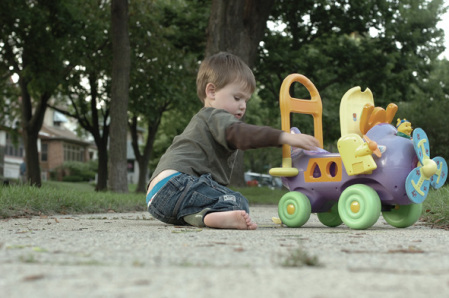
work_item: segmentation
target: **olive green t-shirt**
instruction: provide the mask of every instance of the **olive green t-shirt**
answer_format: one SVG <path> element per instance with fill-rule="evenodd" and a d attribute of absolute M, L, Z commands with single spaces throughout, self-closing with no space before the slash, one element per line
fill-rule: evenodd
<path fill-rule="evenodd" d="M 192 119 L 181 135 L 175 137 L 172 144 L 167 150 L 162 157 L 152 176 L 150 181 L 160 173 L 165 170 L 170 169 L 194 176 L 198 177 L 204 174 L 210 173 L 213 179 L 220 184 L 225 185 L 229 184 L 237 153 L 237 149 L 247 150 L 246 149 L 274 146 L 278 146 L 279 137 L 282 131 L 267 127 L 251 125 L 243 123 L 228 112 L 224 110 L 212 108 L 202 108 Z"/>

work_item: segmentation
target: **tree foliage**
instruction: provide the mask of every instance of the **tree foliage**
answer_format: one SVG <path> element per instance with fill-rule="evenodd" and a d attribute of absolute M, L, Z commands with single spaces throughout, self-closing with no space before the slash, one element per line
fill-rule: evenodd
<path fill-rule="evenodd" d="M 449 161 L 449 147 L 446 145 L 449 144 L 449 123 L 446 117 L 449 110 L 449 60 L 437 60 L 433 62 L 433 67 L 428 77 L 421 84 L 422 88 L 416 90 L 417 95 L 411 102 L 404 102 L 399 105 L 399 116 L 412 122 L 412 128 L 421 127 L 425 131 L 429 138 L 430 144 L 430 157 L 441 156 Z"/>
<path fill-rule="evenodd" d="M 128 117 L 133 139 L 133 146 L 142 176 L 139 180 L 140 192 L 146 179 L 147 163 L 152 169 L 175 135 L 181 133 L 185 125 L 200 106 L 195 94 L 195 71 L 206 52 L 206 38 L 210 36 L 210 53 L 220 50 L 235 51 L 253 65 L 259 89 L 249 106 L 246 120 L 250 123 L 280 127 L 278 97 L 282 81 L 289 73 L 301 73 L 310 78 L 320 92 L 323 102 L 323 121 L 325 146 L 332 151 L 332 147 L 340 135 L 339 114 L 339 102 L 344 93 L 353 86 L 369 87 L 373 92 L 376 105 L 384 107 L 391 102 L 399 104 L 398 117 L 407 117 L 415 127 L 423 127 L 431 138 L 432 153 L 448 157 L 445 115 L 448 107 L 448 60 L 437 60 L 438 55 L 443 51 L 443 32 L 435 27 L 445 8 L 442 0 L 335 0 L 275 1 L 269 15 L 269 26 L 251 49 L 258 45 L 257 53 L 248 50 L 249 41 L 254 42 L 255 35 L 248 35 L 248 28 L 260 33 L 261 22 L 253 29 L 254 16 L 246 12 L 264 8 L 260 1 L 215 1 L 216 5 L 228 6 L 227 12 L 242 13 L 240 19 L 230 18 L 223 22 L 223 34 L 217 35 L 210 29 L 218 25 L 219 14 L 210 11 L 213 0 L 173 0 L 137 0 L 129 2 L 129 25 L 131 52 L 130 92 Z M 46 107 L 50 105 L 78 119 L 80 125 L 92 135 L 99 150 L 99 189 L 106 189 L 110 112 L 112 57 L 110 19 L 110 2 L 91 0 L 69 1 L 0 1 L 0 71 L 2 98 L 16 98 L 15 90 L 5 82 L 13 73 L 19 77 L 21 124 L 25 141 L 32 182 L 39 185 L 40 177 L 37 147 L 37 134 L 41 126 Z M 263 171 L 280 161 L 280 151 L 275 148 L 247 152 L 246 169 Z M 295 115 L 293 124 L 306 133 L 312 133 L 311 118 Z M 309 96 L 302 87 L 296 85 L 291 94 L 304 99 Z M 141 127 L 148 131 L 144 145 L 137 141 L 137 132 Z M 13 111 L 5 109 L 5 100 L 0 101 L 1 115 Z"/>
<path fill-rule="evenodd" d="M 301 73 L 310 78 L 319 91 L 323 101 L 323 121 L 325 146 L 331 147 L 340 136 L 339 115 L 339 102 L 346 91 L 355 86 L 361 86 L 363 90 L 368 87 L 372 90 L 376 106 L 386 107 L 388 103 L 410 102 L 420 97 L 425 89 L 423 82 L 431 75 L 432 63 L 444 49 L 442 44 L 443 32 L 435 27 L 444 9 L 442 0 L 429 1 L 419 0 L 393 1 L 389 0 L 334 1 L 322 0 L 315 1 L 278 1 L 269 19 L 277 29 L 267 31 L 263 44 L 259 48 L 260 58 L 256 65 L 255 72 L 261 88 L 259 92 L 265 107 L 278 113 L 278 94 L 283 79 L 290 73 Z M 312 133 L 312 121 L 301 116 L 294 125 L 300 127 L 303 132 Z M 300 88 L 295 88 L 293 95 L 302 98 L 310 97 Z M 272 118 L 276 124 L 276 114 Z"/>
<path fill-rule="evenodd" d="M 74 45 L 74 56 L 78 57 L 78 64 L 74 67 L 60 86 L 58 94 L 51 103 L 52 108 L 76 119 L 81 127 L 87 131 L 93 138 L 98 150 L 98 173 L 96 190 L 107 190 L 108 166 L 108 150 L 110 115 L 111 85 L 112 57 L 112 49 L 110 37 L 110 6 L 105 4 L 99 4 L 94 0 L 84 0 L 79 7 L 79 16 L 82 30 L 78 39 L 71 41 Z"/>
<path fill-rule="evenodd" d="M 12 2 L 3 0 L 0 4 L 0 48 L 2 77 L 15 75 L 19 77 L 21 117 L 20 123 L 26 152 L 27 172 L 27 177 L 32 185 L 41 186 L 38 148 L 37 146 L 38 134 L 43 122 L 44 115 L 50 98 L 54 93 L 56 89 L 76 63 L 76 59 L 72 55 L 72 42 L 81 31 L 80 24 L 76 19 L 77 7 L 72 1 L 26 1 Z"/>
<path fill-rule="evenodd" d="M 159 155 L 153 155 L 153 146 L 163 118 L 167 113 L 178 114 L 176 118 L 167 123 L 170 128 L 183 127 L 186 122 L 200 106 L 196 95 L 195 80 L 198 61 L 203 55 L 205 41 L 204 34 L 207 19 L 208 7 L 204 5 L 203 1 L 154 1 L 149 5 L 145 2 L 134 1 L 131 5 L 131 21 L 132 65 L 130 95 L 129 124 L 132 140 L 133 150 L 139 165 L 139 178 L 136 192 L 146 192 L 148 165 L 151 159 L 158 159 Z M 141 125 L 147 131 L 143 147 L 138 143 L 138 131 Z M 164 149 L 170 144 L 164 144 Z"/>

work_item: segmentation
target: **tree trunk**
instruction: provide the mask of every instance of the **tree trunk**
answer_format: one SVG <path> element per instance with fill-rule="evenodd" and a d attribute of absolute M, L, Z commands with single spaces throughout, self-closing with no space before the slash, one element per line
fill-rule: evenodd
<path fill-rule="evenodd" d="M 148 121 L 148 133 L 147 140 L 143 149 L 143 153 L 141 154 L 138 144 L 137 125 L 137 120 L 135 116 L 130 124 L 130 128 L 132 139 L 132 145 L 134 153 L 138 162 L 139 168 L 139 173 L 138 182 L 136 190 L 136 193 L 146 193 L 146 189 L 148 168 L 148 164 L 150 160 L 152 152 L 153 146 L 158 129 L 160 124 L 161 118 L 159 118 L 152 122 Z M 159 114 L 162 115 L 162 112 Z"/>
<path fill-rule="evenodd" d="M 229 52 L 238 56 L 247 63 L 250 68 L 253 66 L 256 59 L 258 46 L 263 37 L 269 14 L 274 4 L 274 0 L 231 0 L 227 1 L 217 0 L 212 0 L 211 13 L 208 26 L 208 34 L 206 52 L 206 57 L 221 51 Z M 244 175 L 243 152 L 239 152 L 231 179 L 231 184 L 235 186 L 244 186 Z"/>
<path fill-rule="evenodd" d="M 107 190 L 108 172 L 108 162 L 107 141 L 107 137 L 105 140 L 103 139 L 99 141 L 96 141 L 97 148 L 99 153 L 98 156 L 98 163 L 97 180 L 96 191 L 103 191 Z"/>
<path fill-rule="evenodd" d="M 23 78 L 19 78 L 19 84 L 21 91 L 21 120 L 22 134 L 25 150 L 25 161 L 27 170 L 26 171 L 27 181 L 32 185 L 39 187 L 41 186 L 41 174 L 39 160 L 38 144 L 37 146 L 39 132 L 42 126 L 48 100 L 50 96 L 45 93 L 39 98 L 39 102 L 33 112 L 31 97 L 28 91 L 28 81 Z"/>
<path fill-rule="evenodd" d="M 37 143 L 38 141 L 38 135 L 31 133 L 27 133 L 26 129 L 22 135 L 24 143 L 25 154 L 26 172 L 26 178 L 29 183 L 34 186 L 41 187 L 41 173 L 39 161 L 39 155 Z"/>
<path fill-rule="evenodd" d="M 145 159 L 143 158 L 140 160 L 138 160 L 139 173 L 137 186 L 135 192 L 138 193 L 146 193 L 146 186 L 148 181 L 147 178 L 148 170 L 148 166 L 149 158 Z"/>
<path fill-rule="evenodd" d="M 113 56 L 112 69 L 111 104 L 110 143 L 110 160 L 108 172 L 109 172 L 109 186 L 112 191 L 119 192 L 128 192 L 127 175 L 127 116 L 129 96 L 130 64 L 130 45 L 128 27 L 128 0 L 112 0 L 111 8 L 112 28 L 112 42 Z"/>
<path fill-rule="evenodd" d="M 208 35 L 206 52 L 206 56 L 214 54 L 220 51 L 226 51 L 234 54 L 238 56 L 242 59 L 251 67 L 253 66 L 257 55 L 258 46 L 263 37 L 269 14 L 274 4 L 274 0 L 229 0 L 227 1 L 217 0 L 212 1 L 211 13 L 208 26 Z"/>

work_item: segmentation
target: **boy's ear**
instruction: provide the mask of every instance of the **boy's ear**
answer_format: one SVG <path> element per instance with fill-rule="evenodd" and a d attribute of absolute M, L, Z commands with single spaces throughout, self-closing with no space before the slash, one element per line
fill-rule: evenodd
<path fill-rule="evenodd" d="M 215 97 L 215 85 L 211 83 L 208 83 L 206 86 L 206 96 L 209 98 L 214 99 Z"/>

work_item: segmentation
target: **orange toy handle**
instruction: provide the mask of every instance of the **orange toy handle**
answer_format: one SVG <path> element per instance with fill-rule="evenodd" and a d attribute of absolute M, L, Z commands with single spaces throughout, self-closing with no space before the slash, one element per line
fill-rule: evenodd
<path fill-rule="evenodd" d="M 292 74 L 284 79 L 280 92 L 280 106 L 281 112 L 282 130 L 290 134 L 291 123 L 290 125 L 290 113 L 309 114 L 313 116 L 314 122 L 314 135 L 319 141 L 321 148 L 323 147 L 322 122 L 322 104 L 320 95 L 314 84 L 305 76 L 298 74 Z M 311 99 L 298 99 L 290 96 L 290 87 L 294 82 L 298 82 L 305 86 L 311 96 Z"/>
<path fill-rule="evenodd" d="M 319 141 L 321 149 L 323 146 L 322 121 L 322 104 L 320 95 L 314 84 L 305 76 L 298 74 L 291 74 L 284 79 L 281 87 L 280 94 L 281 125 L 283 131 L 290 133 L 291 126 L 290 119 L 290 113 L 309 114 L 313 116 L 314 124 L 314 136 Z M 297 175 L 297 171 L 287 169 L 292 168 L 291 157 L 291 146 L 283 144 L 282 153 L 283 159 L 282 164 L 282 168 L 272 169 L 269 173 L 275 176 L 293 176 Z M 298 82 L 305 86 L 311 96 L 311 99 L 298 99 L 290 96 L 290 87 L 294 82 Z"/>

